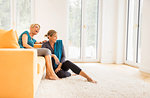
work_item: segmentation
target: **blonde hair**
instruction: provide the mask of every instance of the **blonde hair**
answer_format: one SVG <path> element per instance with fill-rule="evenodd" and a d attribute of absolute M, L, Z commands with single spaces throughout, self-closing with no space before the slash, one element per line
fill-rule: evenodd
<path fill-rule="evenodd" d="M 31 23 L 30 28 L 33 28 L 37 25 L 38 25 L 40 29 L 40 25 L 39 24 L 32 24 Z"/>
<path fill-rule="evenodd" d="M 53 35 L 57 33 L 55 30 L 49 30 L 47 34 L 44 36 L 47 37 L 49 40 L 48 36 L 52 37 Z"/>

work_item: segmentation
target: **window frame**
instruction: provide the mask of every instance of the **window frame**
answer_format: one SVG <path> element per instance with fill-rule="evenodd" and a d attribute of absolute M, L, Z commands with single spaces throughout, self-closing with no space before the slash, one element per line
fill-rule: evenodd
<path fill-rule="evenodd" d="M 135 37 L 136 42 L 134 46 L 136 46 L 134 48 L 133 61 L 129 61 L 128 58 L 128 47 L 129 39 L 128 41 L 129 35 L 129 20 L 130 16 L 129 18 L 130 14 L 129 16 L 130 12 L 129 14 L 130 6 L 129 7 L 130 3 L 130 0 L 127 0 L 128 4 L 127 5 L 128 10 L 127 11 L 127 29 L 126 33 L 127 31 L 126 36 L 126 53 L 125 64 L 128 64 L 135 67 L 139 67 L 139 62 L 138 61 L 139 55 L 140 51 L 139 53 L 140 39 L 140 28 L 141 20 L 140 22 L 141 18 L 141 0 L 138 0 L 138 9 L 137 7 L 138 11 L 137 9 L 138 13 L 137 11 L 138 15 L 137 17 L 138 17 L 137 21 L 138 25 L 137 23 L 137 29 L 136 34 L 132 35 Z"/>
<path fill-rule="evenodd" d="M 16 12 L 17 12 L 16 8 L 17 4 L 16 6 L 17 0 L 10 0 L 11 5 L 10 3 L 11 7 L 11 27 L 10 25 L 11 28 L 10 29 L 16 30 L 17 28 L 17 19 Z M 35 16 L 35 0 L 31 0 L 31 23 L 35 22 L 35 18 L 34 20 Z"/>
<path fill-rule="evenodd" d="M 85 52 L 84 54 L 85 48 L 85 43 L 84 45 L 85 41 L 84 43 L 85 39 L 84 35 L 85 37 L 85 35 L 83 27 L 84 27 L 84 20 L 83 22 L 84 14 L 85 14 L 84 11 L 85 10 L 84 5 L 86 3 L 83 3 L 87 0 L 81 0 L 81 23 L 80 32 L 81 36 L 79 37 L 81 37 L 80 46 L 80 58 L 78 59 L 66 58 L 72 60 L 74 62 L 100 62 L 100 49 L 101 45 L 100 47 L 101 39 L 100 41 L 101 36 L 102 20 L 101 14 L 102 12 L 102 0 L 98 0 L 98 4 L 97 8 L 98 6 L 97 11 L 97 42 L 96 45 L 97 43 L 96 50 L 97 53 L 96 54 L 96 59 L 85 59 Z"/>

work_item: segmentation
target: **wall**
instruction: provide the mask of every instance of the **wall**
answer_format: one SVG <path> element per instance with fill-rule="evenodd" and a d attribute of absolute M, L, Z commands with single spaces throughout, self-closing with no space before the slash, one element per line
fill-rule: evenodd
<path fill-rule="evenodd" d="M 99 30 L 101 34 L 100 35 L 100 51 L 101 49 L 100 56 L 100 61 L 103 63 L 124 63 L 125 54 L 124 52 L 125 46 L 125 42 L 126 16 L 126 1 L 128 0 L 100 0 L 101 3 L 102 1 L 102 11 L 100 15 L 102 15 L 102 22 L 100 26 L 101 30 Z M 41 25 L 41 29 L 39 34 L 36 37 L 36 39 L 43 40 L 43 35 L 46 34 L 49 29 L 54 29 L 59 32 L 58 33 L 60 39 L 63 39 L 64 44 L 66 44 L 66 40 L 67 24 L 67 0 L 35 0 L 35 7 L 34 5 L 35 11 L 35 18 L 34 20 L 35 22 L 40 24 Z"/>
<path fill-rule="evenodd" d="M 125 37 L 126 19 L 126 0 L 103 0 L 102 15 L 102 35 L 101 39 L 102 43 L 101 48 L 101 62 L 104 63 L 124 63 L 124 59 L 125 53 L 124 54 L 125 42 Z"/>
<path fill-rule="evenodd" d="M 143 0 L 142 12 L 141 23 L 141 64 L 139 64 L 140 70 L 145 72 L 150 73 L 150 43 L 149 45 L 150 41 L 150 25 L 149 27 L 150 19 L 150 14 L 148 9 L 150 9 L 150 0 Z"/>
<path fill-rule="evenodd" d="M 114 53 L 115 49 L 116 43 L 115 44 L 116 40 L 117 24 L 117 2 L 114 2 L 114 0 L 103 0 L 103 4 L 102 4 L 103 6 L 102 11 L 103 9 L 102 18 L 102 44 L 101 49 L 102 47 L 101 58 L 101 62 L 104 63 L 114 63 L 115 57 L 114 59 L 115 51 Z"/>
<path fill-rule="evenodd" d="M 116 60 L 115 63 L 117 64 L 121 64 L 125 62 L 126 50 L 126 40 L 127 30 L 126 32 L 127 28 L 127 0 L 118 0 L 118 15 L 117 20 L 118 20 L 117 24 L 118 22 L 117 27 L 117 32 L 116 37 L 117 35 L 116 42 L 116 47 L 115 51 L 116 49 L 116 53 L 115 60 Z"/>
<path fill-rule="evenodd" d="M 35 0 L 35 6 L 34 4 L 35 11 L 34 11 L 35 16 L 33 17 L 35 17 L 33 21 L 35 21 L 35 23 L 37 23 L 41 25 L 41 29 L 40 32 L 35 38 L 41 41 L 42 39 L 43 41 L 43 36 L 49 31 L 47 30 L 53 29 L 57 31 L 58 33 L 59 39 L 62 39 L 64 42 L 65 44 L 65 37 L 67 30 L 67 0 Z"/>

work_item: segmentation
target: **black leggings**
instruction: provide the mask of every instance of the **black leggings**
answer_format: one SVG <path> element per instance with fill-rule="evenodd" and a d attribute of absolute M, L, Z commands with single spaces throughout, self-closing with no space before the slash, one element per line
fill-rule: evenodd
<path fill-rule="evenodd" d="M 71 61 L 68 60 L 63 63 L 61 69 L 63 69 L 56 73 L 56 74 L 59 78 L 63 78 L 71 76 L 72 75 L 68 72 L 67 72 L 70 68 L 74 73 L 78 74 L 82 71 L 81 70 L 78 66 L 71 62 Z"/>

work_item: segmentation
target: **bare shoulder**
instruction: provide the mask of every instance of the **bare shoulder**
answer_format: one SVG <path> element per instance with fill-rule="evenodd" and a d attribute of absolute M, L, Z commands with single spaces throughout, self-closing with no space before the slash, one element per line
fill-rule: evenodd
<path fill-rule="evenodd" d="M 21 36 L 28 37 L 26 33 Z"/>

